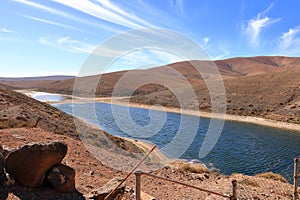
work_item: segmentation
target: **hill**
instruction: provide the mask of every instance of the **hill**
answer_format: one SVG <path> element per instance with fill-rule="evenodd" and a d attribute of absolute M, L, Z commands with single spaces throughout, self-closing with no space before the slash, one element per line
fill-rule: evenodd
<path fill-rule="evenodd" d="M 77 78 L 80 85 L 77 89 L 77 95 L 84 96 L 94 94 L 98 97 L 108 97 L 112 96 L 114 89 L 119 88 L 113 96 L 131 96 L 131 101 L 135 103 L 148 104 L 160 104 L 169 107 L 179 107 L 178 99 L 169 88 L 179 90 L 180 95 L 184 96 L 190 85 L 198 98 L 190 100 L 199 102 L 199 107 L 201 111 L 211 112 L 210 97 L 205 80 L 213 80 L 216 74 L 212 69 L 212 64 L 216 65 L 223 79 L 226 91 L 227 103 L 227 114 L 250 116 L 257 116 L 282 121 L 294 123 L 300 123 L 300 105 L 299 88 L 300 58 L 276 56 L 261 56 L 256 57 L 233 58 L 222 60 L 218 60 L 213 63 L 206 61 L 201 61 L 179 62 L 160 67 L 143 70 L 120 71 L 101 75 Z M 33 88 L 40 91 L 67 94 L 72 94 L 75 78 L 56 81 L 29 82 L 21 84 L 26 88 Z M 195 109 L 194 105 L 190 102 L 186 102 L 185 109 Z M 95 91 L 91 91 L 93 87 L 90 85 L 97 81 L 98 83 Z M 5 82 L 11 86 L 21 86 L 13 82 Z M 118 84 L 125 77 L 127 79 L 120 84 Z M 194 66 L 201 71 L 200 75 Z"/>
<path fill-rule="evenodd" d="M 13 86 L 13 87 L 21 89 L 22 88 L 37 88 L 48 85 L 55 82 L 70 79 L 75 78 L 74 76 L 70 76 L 59 75 L 55 76 L 49 76 L 31 77 L 22 77 L 14 78 L 0 77 L 0 83 L 5 84 L 3 85 Z"/>
<path fill-rule="evenodd" d="M 73 193 L 63 194 L 53 191 L 52 187 L 28 188 L 23 187 L 18 183 L 10 187 L 4 187 L 0 186 L 0 198 L 9 200 L 30 199 L 67 199 L 74 199 L 83 200 L 88 195 L 102 186 L 115 176 L 125 177 L 127 173 L 111 168 L 113 166 L 123 167 L 126 165 L 133 167 L 141 158 L 134 153 L 148 150 L 139 148 L 128 141 L 120 138 L 113 137 L 102 131 L 68 115 L 45 103 L 37 101 L 19 93 L 0 87 L 0 144 L 7 150 L 11 150 L 32 142 L 45 143 L 55 141 L 61 141 L 68 145 L 68 153 L 62 162 L 75 169 L 76 175 L 75 181 L 77 191 Z M 266 174 L 252 177 L 239 174 L 235 174 L 228 176 L 217 173 L 192 172 L 185 168 L 186 164 L 182 164 L 182 168 L 178 169 L 168 166 L 164 167 L 152 172 L 155 175 L 172 179 L 191 185 L 207 189 L 223 194 L 230 195 L 232 191 L 231 180 L 237 180 L 239 188 L 239 198 L 248 199 L 256 198 L 263 199 L 285 199 L 291 197 L 293 186 L 278 175 Z M 218 197 L 207 193 L 184 187 L 174 187 L 173 183 L 155 179 L 145 178 L 142 183 L 143 185 L 142 190 L 154 196 L 159 199 L 180 199 L 183 197 L 190 199 L 203 199 L 207 198 L 218 199 Z M 135 178 L 132 175 L 127 182 L 127 188 L 125 194 L 125 199 L 134 199 Z M 80 135 L 82 140 L 78 140 L 78 131 L 83 128 L 85 135 Z M 115 146 L 110 146 L 111 142 L 126 151 L 116 151 Z M 112 160 L 112 165 L 106 165 L 108 160 Z M 281 181 L 275 180 L 279 177 Z"/>
<path fill-rule="evenodd" d="M 294 123 L 300 123 L 300 84 L 299 80 L 300 74 L 300 58 L 280 57 L 275 56 L 273 57 L 262 57 L 236 58 L 214 61 L 219 70 L 223 78 L 226 91 L 227 105 L 227 113 L 230 114 L 248 116 L 257 116 L 270 119 Z M 147 84 L 137 88 L 133 85 L 142 81 L 157 82 L 164 80 L 166 84 L 172 88 L 181 88 L 182 93 L 189 89 L 179 80 L 182 76 L 187 79 L 196 94 L 200 110 L 210 112 L 211 108 L 210 101 L 210 96 L 204 79 L 208 78 L 213 74 L 209 70 L 210 62 L 198 61 L 192 61 L 196 66 L 200 66 L 201 72 L 207 77 L 202 77 L 190 63 L 186 62 L 181 62 L 146 70 L 122 71 L 102 75 L 96 91 L 96 96 L 100 97 L 107 96 L 111 96 L 115 85 L 119 81 L 122 76 L 126 75 L 128 81 L 122 83 L 120 87 L 120 92 L 116 96 L 128 96 L 128 90 L 136 89 L 131 99 L 132 102 L 146 104 L 160 104 L 169 107 L 179 107 L 178 100 L 172 92 L 163 85 L 157 84 Z M 41 89 L 45 91 L 64 93 L 71 94 L 74 80 L 70 79 L 55 83 Z M 82 78 L 81 82 L 87 87 L 90 80 L 100 78 L 95 76 Z M 185 109 L 196 109 L 191 105 L 186 105 Z M 83 93 L 87 90 L 82 89 Z"/>

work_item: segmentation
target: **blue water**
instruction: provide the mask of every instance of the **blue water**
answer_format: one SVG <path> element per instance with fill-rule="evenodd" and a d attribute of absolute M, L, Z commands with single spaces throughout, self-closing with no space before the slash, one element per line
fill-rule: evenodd
<path fill-rule="evenodd" d="M 33 97 L 34 99 L 44 102 L 48 101 L 51 102 L 56 102 L 64 100 L 64 97 L 58 94 L 47 93 L 43 92 L 38 92 L 34 94 Z"/>
<path fill-rule="evenodd" d="M 186 139 L 178 141 L 173 151 L 175 152 L 187 148 L 180 157 L 181 159 L 200 159 L 200 161 L 210 166 L 212 165 L 222 173 L 229 175 L 232 173 L 243 173 L 249 175 L 265 172 L 272 172 L 281 174 L 292 182 L 293 168 L 293 159 L 300 156 L 300 132 L 261 126 L 253 124 L 230 121 L 226 121 L 220 137 L 212 150 L 203 158 L 199 158 L 199 151 L 207 131 L 210 119 L 206 118 L 200 118 L 199 126 L 195 137 L 190 145 L 186 144 L 195 125 L 199 121 L 199 117 L 191 116 L 185 116 L 174 113 L 165 113 L 158 111 L 152 111 L 150 114 L 148 109 L 136 108 L 129 108 L 130 118 L 138 125 L 145 128 L 144 129 L 150 137 L 145 137 L 142 135 L 131 135 L 135 131 L 128 121 L 128 117 L 124 117 L 124 122 L 121 128 L 116 123 L 112 113 L 112 109 L 111 104 L 95 103 L 96 119 L 92 112 L 87 108 L 92 104 L 78 104 L 74 105 L 66 104 L 54 105 L 58 108 L 68 113 L 72 113 L 72 109 L 75 105 L 77 110 L 81 110 L 81 114 L 76 114 L 88 121 L 88 122 L 96 124 L 106 131 L 114 135 L 133 138 L 144 139 L 155 144 L 161 149 L 167 146 L 170 142 L 174 140 L 183 118 L 187 119 L 184 130 Z M 147 132 L 147 126 L 157 123 L 157 127 L 161 126 L 161 122 L 166 118 L 166 121 L 158 132 L 152 134 Z M 115 110 L 128 108 L 123 106 L 115 106 Z M 122 119 L 122 115 L 117 117 Z"/>

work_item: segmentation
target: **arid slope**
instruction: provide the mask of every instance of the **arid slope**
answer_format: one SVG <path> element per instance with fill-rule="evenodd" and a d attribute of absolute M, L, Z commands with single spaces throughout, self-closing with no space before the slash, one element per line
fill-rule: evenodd
<path fill-rule="evenodd" d="M 216 65 L 222 77 L 225 86 L 227 101 L 227 114 L 265 117 L 270 119 L 294 123 L 300 123 L 300 99 L 299 95 L 300 79 L 300 58 L 276 56 L 259 56 L 261 57 L 235 58 L 220 60 L 214 62 L 202 61 L 180 62 L 160 67 L 144 70 L 123 71 L 110 73 L 99 76 L 82 77 L 77 79 L 76 95 L 89 96 L 105 97 L 116 96 L 132 96 L 131 101 L 136 103 L 147 104 L 160 104 L 170 107 L 179 107 L 178 99 L 172 90 L 175 89 L 179 91 L 179 95 L 184 96 L 190 85 L 198 98 L 192 99 L 192 101 L 199 101 L 199 108 L 203 111 L 211 112 L 210 97 L 205 80 L 214 80 L 216 73 L 212 70 L 212 66 Z M 25 85 L 30 86 L 36 90 L 57 93 L 69 94 L 73 93 L 75 79 L 62 80 L 40 84 L 29 82 Z M 192 102 L 186 102 L 183 108 L 188 109 L 196 109 Z M 19 86 L 12 82 L 4 82 L 13 86 Z M 113 93 L 115 88 L 119 88 L 118 92 Z M 125 77 L 126 81 L 119 83 Z"/>

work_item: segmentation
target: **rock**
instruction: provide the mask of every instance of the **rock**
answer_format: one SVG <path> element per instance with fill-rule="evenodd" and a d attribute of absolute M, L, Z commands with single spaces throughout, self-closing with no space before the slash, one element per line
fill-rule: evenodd
<path fill-rule="evenodd" d="M 5 168 L 7 173 L 14 175 L 17 182 L 18 182 L 24 186 L 31 187 L 37 187 L 42 185 L 46 172 L 50 170 L 53 166 L 59 164 L 67 153 L 67 147 L 64 143 L 60 142 L 55 142 L 51 143 L 45 144 L 36 143 L 28 144 L 23 146 L 18 149 L 11 152 L 8 156 L 6 160 Z"/>
<path fill-rule="evenodd" d="M 142 191 L 141 192 L 141 199 L 144 200 L 156 200 L 156 198 L 150 195 L 149 194 Z"/>
<path fill-rule="evenodd" d="M 49 172 L 47 175 L 46 180 L 54 187 L 55 191 L 63 193 L 70 193 L 75 191 L 75 170 L 72 168 L 68 166 L 61 164 L 54 166 Z"/>
<path fill-rule="evenodd" d="M 6 179 L 4 183 L 4 186 L 9 187 L 13 186 L 15 183 L 15 177 L 12 175 L 10 175 L 6 173 Z"/>
<path fill-rule="evenodd" d="M 5 181 L 6 181 L 6 174 L 4 170 L 5 164 L 5 159 L 1 152 L 0 153 L 0 186 L 3 186 Z"/>
<path fill-rule="evenodd" d="M 204 176 L 207 180 L 208 179 L 210 178 L 208 174 L 204 174 Z"/>
<path fill-rule="evenodd" d="M 93 191 L 91 195 L 88 196 L 88 199 L 100 200 L 104 200 L 105 197 L 119 184 L 122 180 L 122 178 L 118 177 L 116 177 L 111 180 L 105 185 L 95 191 Z M 123 197 L 125 192 L 125 181 L 119 188 L 112 193 L 112 195 L 106 200 L 122 200 Z"/>

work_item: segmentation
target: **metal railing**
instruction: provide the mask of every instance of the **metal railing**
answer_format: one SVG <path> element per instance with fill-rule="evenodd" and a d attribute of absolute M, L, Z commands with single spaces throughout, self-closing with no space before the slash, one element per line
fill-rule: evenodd
<path fill-rule="evenodd" d="M 137 171 L 135 172 L 136 180 L 136 200 L 141 200 L 141 176 L 144 175 L 149 176 L 154 178 L 163 180 L 177 184 L 187 187 L 188 187 L 201 191 L 216 195 L 221 197 L 230 199 L 231 200 L 237 200 L 237 181 L 235 180 L 232 181 L 232 195 L 230 196 L 226 195 L 216 192 L 205 189 L 191 185 L 181 182 L 167 178 L 161 177 L 153 174 L 147 173 L 141 171 Z"/>

